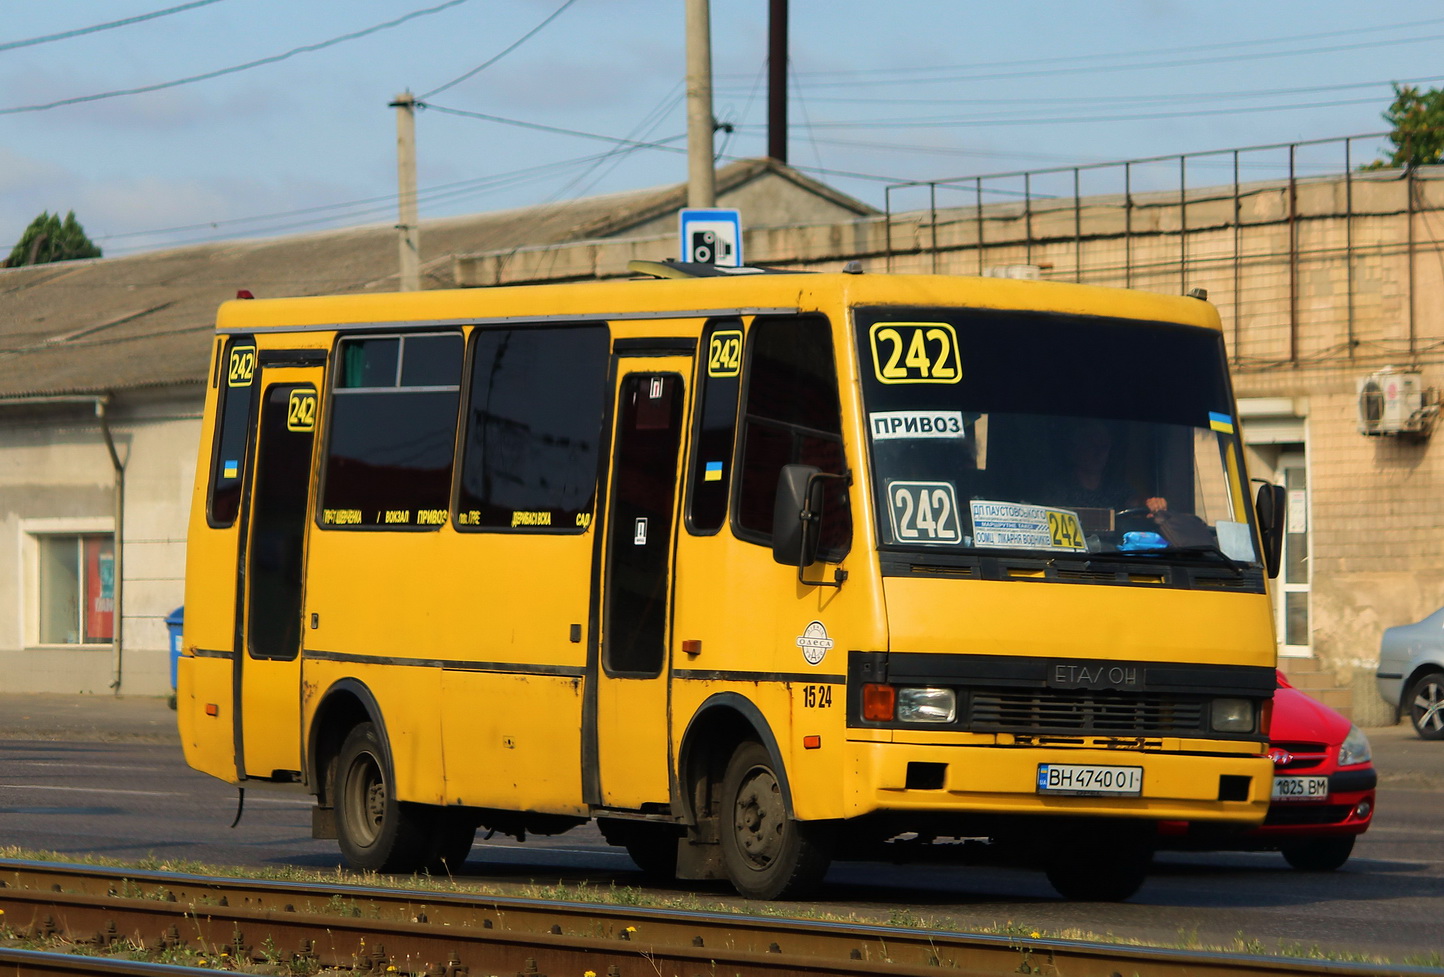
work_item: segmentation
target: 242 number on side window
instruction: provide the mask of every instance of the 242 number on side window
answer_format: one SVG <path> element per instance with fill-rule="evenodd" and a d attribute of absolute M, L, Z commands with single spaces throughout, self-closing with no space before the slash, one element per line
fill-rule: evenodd
<path fill-rule="evenodd" d="M 316 390 L 309 388 L 299 388 L 290 392 L 288 400 L 287 429 L 293 432 L 309 432 L 314 430 L 316 411 Z"/>
<path fill-rule="evenodd" d="M 256 351 L 254 346 L 235 346 L 230 352 L 227 367 L 227 384 L 231 387 L 242 387 L 249 386 L 253 378 L 256 360 Z"/>
<path fill-rule="evenodd" d="M 712 377 L 736 377 L 740 372 L 740 366 L 743 336 L 740 330 L 719 330 L 710 335 L 708 343 L 707 376 Z"/>

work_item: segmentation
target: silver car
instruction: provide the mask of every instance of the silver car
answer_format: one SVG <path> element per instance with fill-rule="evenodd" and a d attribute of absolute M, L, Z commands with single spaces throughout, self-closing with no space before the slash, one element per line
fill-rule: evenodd
<path fill-rule="evenodd" d="M 1418 622 L 1389 628 L 1383 633 L 1376 682 L 1381 696 L 1395 708 L 1395 717 L 1407 716 L 1420 738 L 1432 740 L 1444 739 L 1444 607 Z"/>

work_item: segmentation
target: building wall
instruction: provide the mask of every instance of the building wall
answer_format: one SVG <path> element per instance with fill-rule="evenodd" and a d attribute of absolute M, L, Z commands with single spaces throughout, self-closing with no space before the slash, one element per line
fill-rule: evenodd
<path fill-rule="evenodd" d="M 1179 192 L 1036 200 L 807 226 L 757 228 L 743 233 L 748 262 L 826 271 L 858 259 L 866 270 L 958 274 L 1007 273 L 1179 294 L 1202 287 L 1221 312 L 1246 437 L 1287 425 L 1307 455 L 1310 590 L 1307 652 L 1339 687 L 1353 689 L 1352 712 L 1359 721 L 1383 723 L 1390 718 L 1373 689 L 1372 675 L 1383 628 L 1420 619 L 1444 603 L 1444 533 L 1440 502 L 1444 479 L 1444 423 L 1434 438 L 1368 437 L 1357 432 L 1357 380 L 1389 365 L 1415 370 L 1429 389 L 1444 385 L 1444 171 L 1425 167 L 1408 178 L 1397 170 L 1251 185 L 1191 189 L 1181 201 Z M 507 282 L 542 281 L 575 258 L 599 276 L 624 275 L 626 260 L 675 247 L 675 234 L 646 241 L 585 242 L 558 247 L 507 267 Z M 1288 448 L 1275 434 L 1260 442 L 1261 458 Z M 488 255 L 471 256 L 473 268 L 486 267 Z"/>
<path fill-rule="evenodd" d="M 1418 619 L 1444 604 L 1444 532 L 1439 527 L 1444 464 L 1435 438 L 1365 437 L 1356 430 L 1357 380 L 1388 365 L 1416 370 L 1428 388 L 1444 387 L 1444 174 L 1427 167 L 1406 180 L 1397 170 L 1305 181 L 1196 189 L 1177 193 L 1056 199 L 786 226 L 765 198 L 745 202 L 745 252 L 751 263 L 832 271 L 855 259 L 868 271 L 975 273 L 1003 270 L 1045 278 L 1174 293 L 1203 287 L 1222 315 L 1247 440 L 1262 465 L 1296 440 L 1307 456 L 1311 585 L 1307 653 L 1354 696 L 1353 713 L 1364 722 L 1386 719 L 1371 684 L 1381 630 Z M 108 691 L 115 661 L 109 648 L 34 648 L 25 631 L 34 587 L 24 560 L 23 520 L 110 520 L 114 479 L 99 427 L 88 407 L 0 408 L 0 553 L 17 554 L 0 566 L 0 690 Z M 128 465 L 124 551 L 122 691 L 159 695 L 169 689 L 165 615 L 182 601 L 185 532 L 200 404 L 199 388 L 115 404 L 115 429 Z M 465 256 L 457 260 L 456 281 L 477 285 L 623 276 L 630 258 L 658 259 L 678 250 L 670 221 L 657 235 Z"/>
<path fill-rule="evenodd" d="M 35 537 L 36 532 L 114 532 L 115 472 L 92 404 L 60 404 L 0 408 L 0 551 L 15 556 L 0 563 L 0 686 L 2 692 L 68 692 L 161 695 L 170 693 L 168 633 L 163 619 L 182 603 L 186 525 L 195 464 L 201 398 L 198 384 L 193 391 L 115 401 L 109 407 L 111 429 L 125 469 L 125 508 L 121 558 L 121 653 L 118 662 L 114 643 L 63 646 L 38 644 L 36 619 L 38 607 Z M 113 689 L 118 666 L 121 685 Z"/>

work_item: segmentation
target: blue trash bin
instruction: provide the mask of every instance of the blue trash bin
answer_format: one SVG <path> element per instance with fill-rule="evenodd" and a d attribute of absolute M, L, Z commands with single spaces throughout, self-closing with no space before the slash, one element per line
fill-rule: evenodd
<path fill-rule="evenodd" d="M 177 688 L 177 676 L 178 660 L 181 654 L 184 610 L 183 606 L 175 609 L 165 619 L 165 623 L 168 629 L 170 645 L 170 679 L 173 691 Z"/>

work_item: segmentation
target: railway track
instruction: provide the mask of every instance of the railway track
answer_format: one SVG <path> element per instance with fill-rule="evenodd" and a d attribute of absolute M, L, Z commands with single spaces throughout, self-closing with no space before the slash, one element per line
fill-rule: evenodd
<path fill-rule="evenodd" d="M 881 974 L 898 977 L 938 977 L 939 970 L 959 975 L 1035 974 L 1056 977 L 1251 977 L 1314 974 L 1345 977 L 1440 974 L 1433 968 L 1326 962 L 871 926 L 487 896 L 354 885 L 272 882 L 0 859 L 0 921 L 14 933 L 36 937 L 52 936 L 97 949 L 128 941 L 158 953 L 185 946 L 232 965 L 242 961 L 268 962 L 298 972 L 322 968 L 343 968 L 366 974 L 441 977 L 597 977 L 768 977 Z M 8 950 L 0 958 L 4 974 L 71 974 L 48 952 L 21 963 L 29 951 Z M 182 969 L 110 960 L 114 974 L 179 974 Z"/>

